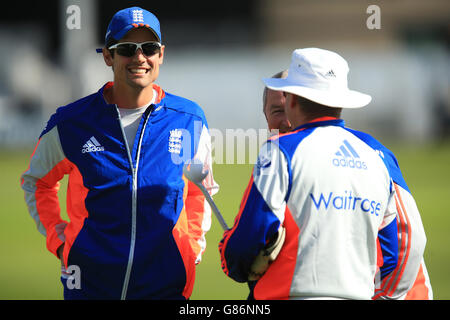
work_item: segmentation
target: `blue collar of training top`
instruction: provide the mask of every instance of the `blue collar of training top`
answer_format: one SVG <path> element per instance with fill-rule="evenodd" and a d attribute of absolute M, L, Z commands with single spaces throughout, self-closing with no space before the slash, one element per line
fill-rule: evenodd
<path fill-rule="evenodd" d="M 345 123 L 343 119 L 336 118 L 332 117 L 322 117 L 313 120 L 307 123 L 301 125 L 297 127 L 290 132 L 292 132 L 304 129 L 311 127 L 326 126 L 339 126 L 344 127 Z"/>

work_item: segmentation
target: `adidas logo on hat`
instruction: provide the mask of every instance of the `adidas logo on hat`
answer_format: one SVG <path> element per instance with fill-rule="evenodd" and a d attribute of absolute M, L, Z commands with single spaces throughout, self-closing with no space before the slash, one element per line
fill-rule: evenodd
<path fill-rule="evenodd" d="M 327 76 L 336 77 L 336 76 L 333 70 L 332 69 L 326 73 L 325 76 Z"/>

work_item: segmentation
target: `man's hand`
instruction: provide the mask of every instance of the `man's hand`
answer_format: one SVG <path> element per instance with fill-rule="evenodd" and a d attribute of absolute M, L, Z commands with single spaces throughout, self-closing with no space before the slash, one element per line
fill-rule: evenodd
<path fill-rule="evenodd" d="M 285 240 L 286 231 L 281 225 L 275 237 L 260 251 L 258 255 L 255 259 L 250 268 L 248 279 L 250 281 L 254 281 L 260 279 L 264 274 L 268 268 L 270 263 L 275 260 L 281 250 Z"/>

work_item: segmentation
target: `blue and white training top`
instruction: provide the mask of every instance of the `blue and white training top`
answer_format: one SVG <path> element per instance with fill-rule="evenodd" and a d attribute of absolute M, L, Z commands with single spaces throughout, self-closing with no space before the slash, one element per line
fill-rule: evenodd
<path fill-rule="evenodd" d="M 154 83 L 153 88 L 157 94 L 156 101 L 147 107 L 140 117 L 137 131 L 132 144 L 127 140 L 118 107 L 105 101 L 103 93 L 114 85 L 111 81 L 95 93 L 60 108 L 52 115 L 38 142 L 30 161 L 29 168 L 23 173 L 21 182 L 29 212 L 34 220 L 39 231 L 45 236 L 48 250 L 57 256 L 57 251 L 64 243 L 63 262 L 66 268 L 77 267 L 81 272 L 80 287 L 65 291 L 65 299 L 188 299 L 192 293 L 195 277 L 195 267 L 200 261 L 206 247 L 205 235 L 211 225 L 211 210 L 201 190 L 183 175 L 183 164 L 193 159 L 202 162 L 209 173 L 202 183 L 212 196 L 219 190 L 212 173 L 211 140 L 204 112 L 195 102 L 166 92 Z M 68 174 L 67 204 L 66 208 L 68 221 L 62 219 L 58 195 L 59 181 Z"/>
<path fill-rule="evenodd" d="M 271 138 L 262 148 L 233 226 L 224 236 L 219 246 L 223 270 L 227 275 L 240 282 L 246 282 L 251 263 L 270 238 L 276 233 L 281 224 L 286 228 L 286 240 L 278 257 L 254 287 L 253 294 L 256 299 L 291 299 L 306 297 L 330 297 L 356 299 L 387 298 L 401 298 L 412 286 L 421 265 L 426 239 L 419 212 L 399 169 L 396 159 L 390 151 L 369 135 L 345 127 L 343 120 L 326 117 L 303 125 L 290 133 Z"/>

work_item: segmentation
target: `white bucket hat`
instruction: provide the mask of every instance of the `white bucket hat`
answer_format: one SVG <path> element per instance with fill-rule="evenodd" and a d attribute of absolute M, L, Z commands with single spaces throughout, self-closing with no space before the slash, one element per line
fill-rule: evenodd
<path fill-rule="evenodd" d="M 304 49 L 296 49 L 292 54 L 292 59 L 287 78 L 282 79 L 276 78 L 263 79 L 263 81 L 269 89 L 291 93 L 305 98 L 326 106 L 340 108 L 360 108 L 371 102 L 371 96 L 349 89 L 348 86 L 347 76 L 349 69 L 346 60 L 336 53 L 327 50 L 316 48 L 306 48 Z"/>

